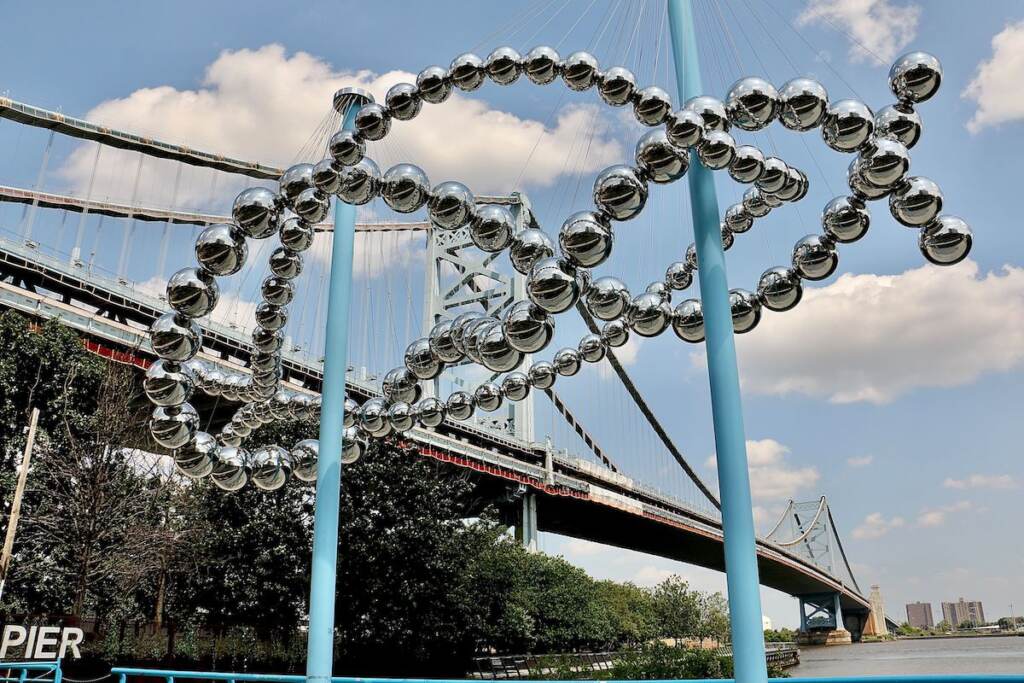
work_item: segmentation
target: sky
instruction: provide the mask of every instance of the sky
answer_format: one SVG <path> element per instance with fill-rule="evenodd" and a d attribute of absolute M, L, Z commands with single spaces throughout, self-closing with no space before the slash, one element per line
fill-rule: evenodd
<path fill-rule="evenodd" d="M 826 495 L 860 586 L 880 585 L 889 615 L 903 620 L 905 602 L 981 599 L 989 619 L 1024 609 L 1024 534 L 1018 526 L 1024 471 L 1020 437 L 1024 399 L 1024 234 L 1020 225 L 1017 169 L 1024 145 L 1024 6 L 1010 0 L 979 3 L 897 0 L 695 0 L 704 91 L 722 99 L 735 78 L 760 74 L 778 86 L 795 75 L 818 78 L 834 100 L 855 96 L 876 110 L 892 102 L 887 67 L 900 53 L 919 48 L 939 56 L 945 69 L 940 93 L 919 107 L 925 133 L 912 151 L 912 172 L 935 179 L 945 194 L 945 212 L 965 217 L 975 231 L 971 259 L 951 269 L 927 265 L 916 247 L 916 234 L 893 221 L 884 202 L 871 204 L 872 226 L 864 240 L 842 248 L 837 274 L 811 286 L 795 311 L 766 315 L 757 329 L 737 339 L 756 524 L 769 530 L 790 499 L 811 500 Z M 228 4 L 184 1 L 176 3 L 19 3 L 5 12 L 6 36 L 0 47 L 0 94 L 45 108 L 225 155 L 283 165 L 318 159 L 315 143 L 337 87 L 359 84 L 381 99 L 389 86 L 464 52 L 550 44 L 564 54 L 587 48 L 605 65 L 626 64 L 642 82 L 674 91 L 662 3 L 618 0 L 482 3 L 325 2 Z M 607 165 L 629 162 L 641 129 L 628 110 L 603 107 L 595 94 L 521 82 L 505 89 L 489 84 L 395 125 L 386 143 L 369 146 L 381 168 L 405 160 L 420 164 L 433 180 L 460 179 L 480 194 L 524 191 L 550 236 L 570 212 L 588 208 L 591 180 Z M 0 183 L 183 209 L 224 210 L 243 183 L 237 178 L 150 160 L 140 172 L 136 156 L 58 137 L 41 172 L 47 133 L 0 121 Z M 752 289 L 764 268 L 787 263 L 793 242 L 818 228 L 819 207 L 844 190 L 848 157 L 828 150 L 814 132 L 801 135 L 774 125 L 770 133 L 736 134 L 806 171 L 812 185 L 808 197 L 757 222 L 729 253 L 730 285 Z M 397 359 L 422 318 L 422 246 L 413 236 L 357 244 L 355 312 L 366 328 L 349 343 L 355 358 L 378 369 Z M 666 335 L 627 346 L 620 354 L 644 395 L 702 478 L 714 482 L 714 445 L 703 350 Z M 558 390 L 634 476 L 685 493 L 679 473 L 632 414 L 609 372 L 591 369 Z M 616 254 L 594 274 L 616 274 L 637 293 L 683 253 L 692 236 L 688 201 L 681 184 L 653 188 L 645 216 L 616 227 Z M 102 271 L 118 271 L 156 292 L 168 274 L 187 262 L 191 241 L 177 232 L 163 264 L 158 233 L 140 227 L 131 251 L 121 254 L 122 227 L 50 216 L 33 229 L 67 253 L 76 243 Z M 650 556 L 544 533 L 540 545 L 598 576 L 651 584 L 677 572 L 702 589 L 725 590 L 724 575 Z M 289 330 L 316 352 L 327 246 L 313 254 Z M 256 281 L 239 277 L 221 321 L 251 318 Z M 764 611 L 778 627 L 797 625 L 797 606 L 791 597 L 764 589 Z M 25 226 L 22 207 L 0 207 L 0 228 L 7 238 Z M 721 176 L 716 182 L 721 209 L 738 200 L 745 188 Z M 559 320 L 558 342 L 571 344 L 583 332 L 578 322 Z M 361 210 L 362 220 L 400 219 L 377 201 Z M 538 417 L 536 438 L 559 428 Z"/>

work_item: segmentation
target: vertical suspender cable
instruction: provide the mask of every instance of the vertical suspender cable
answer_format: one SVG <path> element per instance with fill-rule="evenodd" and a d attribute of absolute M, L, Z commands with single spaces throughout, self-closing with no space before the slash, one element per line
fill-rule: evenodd
<path fill-rule="evenodd" d="M 35 191 L 38 192 L 41 190 L 51 151 L 55 135 L 55 131 L 51 131 L 46 147 L 44 151 L 40 169 L 35 186 Z M 28 242 L 31 238 L 32 229 L 36 211 L 38 207 L 38 198 L 33 200 L 25 225 L 23 235 L 23 239 Z M 97 158 L 100 146 L 97 142 Z"/>
<path fill-rule="evenodd" d="M 117 271 L 116 276 L 121 279 L 125 279 L 125 272 L 130 245 L 130 243 L 134 236 L 136 224 L 136 219 L 131 214 L 129 225 L 125 227 Z M 137 195 L 145 156 L 140 151 L 139 160 L 136 169 L 135 177 L 129 211 L 133 213 L 137 199 Z"/>
<path fill-rule="evenodd" d="M 706 337 L 706 346 L 722 510 L 722 520 L 735 674 L 739 683 L 767 683 L 755 538 L 740 393 L 724 254 L 719 225 L 719 213 L 712 172 L 695 159 L 688 173 Z M 700 94 L 701 87 L 696 38 L 690 0 L 667 0 L 678 93 L 681 101 Z"/>
<path fill-rule="evenodd" d="M 72 260 L 78 258 L 85 225 L 88 215 L 89 202 L 91 201 L 92 195 L 98 164 L 103 146 L 98 142 L 92 168 L 88 188 L 86 194 L 86 202 L 79 220 L 76 232 L 76 238 L 75 247 L 72 253 Z M 32 219 L 30 218 L 27 232 L 31 232 Z M 61 246 L 58 242 L 57 249 Z M 49 156 L 49 148 L 46 155 Z"/>

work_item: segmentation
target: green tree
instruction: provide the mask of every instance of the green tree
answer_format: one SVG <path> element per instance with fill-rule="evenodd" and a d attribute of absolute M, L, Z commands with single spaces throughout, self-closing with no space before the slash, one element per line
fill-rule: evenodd
<path fill-rule="evenodd" d="M 676 574 L 669 577 L 656 586 L 653 591 L 653 608 L 659 636 L 680 640 L 697 634 L 701 611 L 698 593 L 691 591 L 687 582 Z"/>
<path fill-rule="evenodd" d="M 694 634 L 702 640 L 709 639 L 721 643 L 728 639 L 730 626 L 727 602 L 720 592 L 713 593 L 699 593 L 697 601 L 699 613 Z"/>
<path fill-rule="evenodd" d="M 657 622 L 654 609 L 654 601 L 650 591 L 630 583 L 620 583 L 608 580 L 596 582 L 596 598 L 598 602 L 598 608 L 610 621 L 612 638 L 609 645 L 615 648 L 633 646 L 646 642 L 657 635 Z"/>

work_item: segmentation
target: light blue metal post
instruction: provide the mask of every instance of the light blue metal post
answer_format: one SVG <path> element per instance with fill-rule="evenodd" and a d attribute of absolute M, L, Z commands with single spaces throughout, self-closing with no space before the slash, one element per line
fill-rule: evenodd
<path fill-rule="evenodd" d="M 333 244 L 330 270 L 322 396 L 311 577 L 307 661 L 307 680 L 311 683 L 327 683 L 332 676 L 335 615 L 335 597 L 341 477 L 341 455 L 347 358 L 348 324 L 356 212 L 355 207 L 335 199 Z M 343 118 L 343 129 L 352 130 L 356 110 L 364 103 L 372 100 L 366 92 L 356 89 L 345 89 L 335 94 L 334 105 Z"/>
<path fill-rule="evenodd" d="M 720 219 L 712 172 L 701 165 L 694 153 L 688 173 L 706 339 L 706 345 L 721 501 L 735 675 L 739 683 L 755 683 L 767 681 L 755 539 L 738 374 L 729 301 L 729 292 L 720 227 Z M 701 94 L 702 89 L 695 31 L 690 0 L 667 0 L 678 93 L 682 101 Z"/>

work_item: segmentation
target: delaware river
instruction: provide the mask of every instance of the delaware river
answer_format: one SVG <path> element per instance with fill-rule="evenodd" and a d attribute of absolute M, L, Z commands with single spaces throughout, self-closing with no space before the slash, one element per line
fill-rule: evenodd
<path fill-rule="evenodd" d="M 793 678 L 828 676 L 921 674 L 1024 674 L 1024 637 L 959 637 L 893 641 L 857 644 L 846 646 L 800 647 L 800 665 L 787 670 Z"/>

